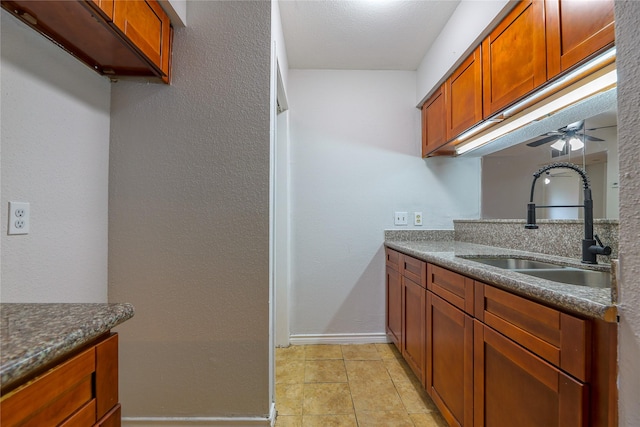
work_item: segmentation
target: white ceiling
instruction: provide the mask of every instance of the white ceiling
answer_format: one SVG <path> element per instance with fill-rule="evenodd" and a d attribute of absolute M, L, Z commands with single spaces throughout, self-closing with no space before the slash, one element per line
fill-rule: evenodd
<path fill-rule="evenodd" d="M 279 4 L 288 58 L 289 68 L 298 69 L 350 69 L 373 70 L 416 70 L 425 54 L 461 0 L 280 0 Z"/>

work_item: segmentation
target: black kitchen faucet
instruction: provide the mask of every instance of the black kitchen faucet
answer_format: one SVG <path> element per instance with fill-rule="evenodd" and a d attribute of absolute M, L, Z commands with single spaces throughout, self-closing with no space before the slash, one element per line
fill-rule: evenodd
<path fill-rule="evenodd" d="M 589 264 L 597 264 L 597 255 L 611 255 L 611 247 L 603 245 L 597 235 L 594 235 L 593 222 L 593 203 L 590 185 L 588 177 L 585 171 L 581 168 L 574 164 L 565 162 L 559 162 L 546 165 L 533 174 L 534 178 L 532 182 L 530 200 L 527 207 L 527 220 L 526 229 L 537 229 L 536 218 L 535 212 L 536 208 L 553 208 L 584 207 L 584 238 L 582 241 L 582 263 Z M 537 206 L 533 203 L 535 184 L 537 180 L 543 173 L 555 168 L 565 168 L 575 170 L 581 177 L 583 182 L 584 194 L 584 205 L 557 205 Z"/>

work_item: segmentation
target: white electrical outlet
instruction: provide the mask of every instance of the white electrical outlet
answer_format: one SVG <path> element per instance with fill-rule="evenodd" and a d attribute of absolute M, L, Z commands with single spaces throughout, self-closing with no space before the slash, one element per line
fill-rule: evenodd
<path fill-rule="evenodd" d="M 9 201 L 9 214 L 8 235 L 12 235 L 29 234 L 30 203 L 25 202 L 13 202 Z"/>
<path fill-rule="evenodd" d="M 423 224 L 423 219 L 422 212 L 414 212 L 414 225 L 417 226 L 422 226 Z"/>
<path fill-rule="evenodd" d="M 406 212 L 395 212 L 394 221 L 394 225 L 408 225 L 408 213 Z"/>

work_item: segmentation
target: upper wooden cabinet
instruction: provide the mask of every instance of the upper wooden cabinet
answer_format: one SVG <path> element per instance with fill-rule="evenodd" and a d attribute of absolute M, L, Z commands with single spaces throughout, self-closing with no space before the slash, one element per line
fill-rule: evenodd
<path fill-rule="evenodd" d="M 551 78 L 579 63 L 606 47 L 614 44 L 614 0 L 583 1 L 575 0 L 545 0 L 547 50 L 547 70 L 548 78 Z"/>
<path fill-rule="evenodd" d="M 114 20 L 113 19 L 114 4 L 115 0 L 92 0 L 93 3 L 97 6 L 99 10 L 103 12 L 105 17 L 110 21 Z"/>
<path fill-rule="evenodd" d="M 455 137 L 481 121 L 483 117 L 483 101 L 481 47 L 478 47 L 453 73 L 447 80 L 445 87 L 446 121 L 446 139 L 449 140 Z"/>
<path fill-rule="evenodd" d="M 170 20 L 159 4 L 154 0 L 115 0 L 113 18 L 113 24 L 154 64 L 160 67 L 163 74 L 168 75 L 169 71 L 170 36 Z"/>
<path fill-rule="evenodd" d="M 30 26 L 50 39 L 100 74 L 116 77 L 121 76 L 140 76 L 160 79 L 167 84 L 170 80 L 171 30 L 169 18 L 156 0 L 80 0 L 52 1 L 2 0 L 2 6 Z"/>
<path fill-rule="evenodd" d="M 422 157 L 426 157 L 441 147 L 447 142 L 446 121 L 446 115 L 444 85 L 441 85 L 436 91 L 422 106 Z"/>
<path fill-rule="evenodd" d="M 514 102 L 546 82 L 546 58 L 544 2 L 535 0 L 521 1 L 497 26 L 482 43 L 483 65 L 483 79 L 484 117 L 489 118 L 503 108 Z"/>

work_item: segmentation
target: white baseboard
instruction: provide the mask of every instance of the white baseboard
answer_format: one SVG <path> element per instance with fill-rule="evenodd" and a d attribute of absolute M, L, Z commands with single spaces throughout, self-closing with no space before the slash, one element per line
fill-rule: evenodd
<path fill-rule="evenodd" d="M 360 344 L 383 343 L 388 343 L 389 341 L 385 333 L 358 333 L 354 334 L 306 334 L 290 335 L 290 345 L 328 344 Z"/>
<path fill-rule="evenodd" d="M 254 417 L 122 417 L 122 427 L 224 427 L 254 427 L 258 426 L 271 427 L 275 425 L 276 412 L 274 403 L 272 404 L 268 418 Z"/>

